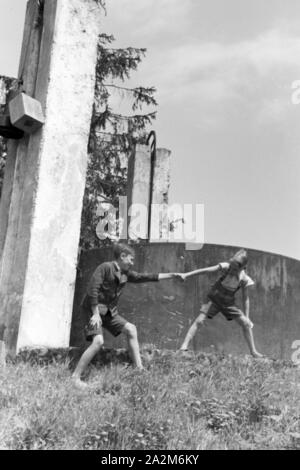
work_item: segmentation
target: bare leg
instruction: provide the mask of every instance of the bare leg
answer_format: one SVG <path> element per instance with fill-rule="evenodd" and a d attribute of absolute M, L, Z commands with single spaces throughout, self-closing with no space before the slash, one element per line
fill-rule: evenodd
<path fill-rule="evenodd" d="M 264 356 L 256 350 L 252 329 L 252 324 L 250 320 L 245 316 L 236 319 L 237 323 L 242 327 L 243 333 L 248 346 L 251 354 L 254 357 L 260 358 Z"/>
<path fill-rule="evenodd" d="M 142 370 L 143 368 L 142 362 L 141 360 L 139 346 L 136 326 L 128 322 L 124 325 L 123 331 L 126 335 L 127 336 L 128 348 L 131 358 L 135 367 Z"/>
<path fill-rule="evenodd" d="M 85 388 L 88 386 L 83 382 L 81 380 L 81 376 L 88 366 L 91 361 L 101 348 L 103 344 L 104 340 L 102 335 L 96 335 L 93 339 L 92 343 L 86 350 L 82 355 L 80 359 L 74 372 L 72 377 L 77 385 L 81 388 Z"/>
<path fill-rule="evenodd" d="M 205 321 L 206 317 L 205 313 L 200 313 L 200 314 L 193 323 L 189 329 L 183 342 L 180 348 L 181 351 L 185 351 L 188 350 L 188 347 L 191 340 L 192 340 L 196 333 L 198 329 L 198 327 L 202 327 Z"/>

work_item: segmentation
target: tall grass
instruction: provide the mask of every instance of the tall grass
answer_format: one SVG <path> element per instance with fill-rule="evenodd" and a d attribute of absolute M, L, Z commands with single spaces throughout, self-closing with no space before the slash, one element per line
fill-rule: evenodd
<path fill-rule="evenodd" d="M 82 392 L 73 388 L 68 361 L 45 365 L 23 362 L 9 364 L 0 374 L 0 449 L 160 449 L 164 450 L 217 449 L 300 449 L 300 371 L 289 363 L 278 361 L 257 360 L 247 357 L 239 357 L 200 353 L 183 355 L 169 351 L 158 351 L 148 348 L 143 352 L 147 369 L 141 373 L 122 363 L 95 364 L 89 368 L 88 381 L 94 385 L 93 392 Z"/>

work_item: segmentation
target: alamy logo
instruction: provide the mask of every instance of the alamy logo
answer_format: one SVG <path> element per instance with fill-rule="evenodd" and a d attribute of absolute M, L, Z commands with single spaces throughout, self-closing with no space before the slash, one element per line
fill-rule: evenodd
<path fill-rule="evenodd" d="M 300 368 L 300 340 L 296 340 L 292 343 L 291 348 L 294 350 L 296 350 L 292 353 L 291 358 L 292 362 Z"/>
<path fill-rule="evenodd" d="M 125 239 L 137 240 L 150 238 L 153 241 L 169 241 L 197 243 L 204 244 L 204 204 L 151 204 L 151 213 L 150 215 L 148 207 L 142 204 L 133 204 L 127 208 L 127 197 L 120 197 L 118 209 L 108 203 L 100 203 L 97 209 L 96 215 L 100 218 L 96 228 L 96 234 L 100 240 L 104 240 L 108 238 L 112 240 Z M 150 231 L 149 228 L 149 218 L 150 220 Z"/>

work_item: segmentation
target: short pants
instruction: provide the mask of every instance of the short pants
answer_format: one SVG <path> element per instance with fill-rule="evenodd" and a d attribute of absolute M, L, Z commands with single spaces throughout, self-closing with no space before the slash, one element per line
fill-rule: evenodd
<path fill-rule="evenodd" d="M 205 314 L 210 320 L 220 312 L 223 314 L 228 321 L 244 316 L 244 314 L 234 303 L 234 294 L 230 293 L 222 286 L 214 286 L 211 290 L 208 295 L 208 303 L 207 303 L 201 307 L 200 312 Z"/>
<path fill-rule="evenodd" d="M 200 313 L 206 314 L 207 318 L 211 319 L 217 315 L 220 311 L 223 314 L 228 321 L 242 317 L 244 314 L 237 306 L 233 305 L 229 305 L 227 306 L 214 303 L 213 301 L 209 299 L 207 303 L 201 306 Z"/>
<path fill-rule="evenodd" d="M 99 335 L 103 335 L 102 327 L 108 331 L 114 336 L 116 337 L 121 334 L 124 327 L 127 322 L 119 313 L 114 311 L 114 315 L 109 309 L 106 314 L 101 316 L 102 325 L 99 326 L 95 325 L 91 325 L 91 313 L 90 318 L 88 322 L 85 327 L 85 336 L 87 341 L 92 341 L 94 336 Z"/>

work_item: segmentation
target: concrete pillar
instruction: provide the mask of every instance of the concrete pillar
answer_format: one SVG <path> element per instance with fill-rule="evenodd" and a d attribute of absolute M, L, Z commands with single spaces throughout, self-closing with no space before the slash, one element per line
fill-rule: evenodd
<path fill-rule="evenodd" d="M 148 239 L 148 220 L 150 196 L 151 157 L 150 148 L 146 145 L 137 144 L 135 150 L 129 159 L 128 170 L 128 188 L 127 192 L 129 216 L 128 219 L 128 234 L 129 238 L 133 238 Z"/>
<path fill-rule="evenodd" d="M 1 326 L 0 327 L 0 370 L 6 367 L 6 348 L 4 340 L 3 342 L 4 329 L 4 325 L 3 325 Z"/>
<path fill-rule="evenodd" d="M 152 202 L 150 229 L 150 241 L 155 242 L 159 242 L 168 241 L 169 228 L 168 213 L 167 211 L 168 207 L 168 197 L 170 182 L 170 173 L 171 151 L 163 148 L 158 148 L 156 151 L 156 157 L 153 170 Z"/>
<path fill-rule="evenodd" d="M 6 327 L 4 337 L 8 351 L 13 353 L 23 347 L 45 346 L 50 347 L 65 347 L 69 345 L 69 341 L 83 194 L 84 190 L 87 158 L 87 149 L 94 96 L 95 75 L 100 9 L 94 0 L 44 0 L 43 23 L 35 80 L 34 74 L 35 62 L 28 47 L 23 46 L 20 68 L 29 67 L 27 77 L 35 83 L 33 96 L 41 102 L 46 120 L 44 127 L 20 142 L 17 146 L 16 163 L 10 173 L 13 175 L 8 222 L 2 256 L 0 276 L 0 320 Z M 38 23 L 31 24 L 29 16 L 30 6 L 37 2 L 29 1 L 24 33 L 29 24 L 30 34 L 26 36 L 32 38 Z"/>

